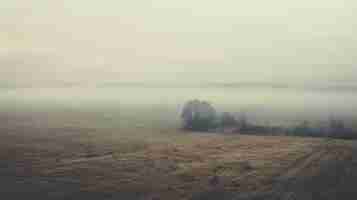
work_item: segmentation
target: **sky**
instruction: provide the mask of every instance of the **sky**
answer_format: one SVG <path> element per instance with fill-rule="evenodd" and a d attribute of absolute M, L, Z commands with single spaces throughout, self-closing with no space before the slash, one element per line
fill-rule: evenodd
<path fill-rule="evenodd" d="M 0 8 L 0 83 L 39 83 L 44 84 L 52 82 L 81 82 L 92 83 L 105 81 L 144 82 L 175 82 L 179 83 L 196 82 L 306 82 L 310 83 L 325 82 L 357 82 L 357 1 L 353 0 L 225 0 L 218 1 L 208 0 L 105 0 L 101 1 L 73 0 L 52 1 L 44 0 L 2 0 Z"/>

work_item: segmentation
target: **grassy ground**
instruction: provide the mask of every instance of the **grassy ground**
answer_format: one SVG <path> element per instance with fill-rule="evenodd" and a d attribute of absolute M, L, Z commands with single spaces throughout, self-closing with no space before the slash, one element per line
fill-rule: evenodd
<path fill-rule="evenodd" d="M 5 111 L 1 112 L 0 143 L 0 172 L 2 176 L 0 193 L 11 196 L 12 199 L 22 199 L 28 197 L 43 199 L 168 199 L 224 199 L 226 194 L 228 199 L 238 198 L 257 197 L 261 194 L 273 199 L 278 196 L 276 192 L 289 199 L 291 195 L 286 191 L 295 190 L 294 187 L 285 188 L 280 185 L 298 177 L 314 177 L 321 173 L 322 164 L 330 161 L 351 159 L 353 151 L 350 141 L 274 136 L 223 135 L 211 133 L 189 133 L 180 131 L 177 125 L 167 118 L 139 117 L 140 113 L 106 113 L 73 111 L 69 110 L 25 111 Z M 163 123 L 167 126 L 158 126 Z"/>

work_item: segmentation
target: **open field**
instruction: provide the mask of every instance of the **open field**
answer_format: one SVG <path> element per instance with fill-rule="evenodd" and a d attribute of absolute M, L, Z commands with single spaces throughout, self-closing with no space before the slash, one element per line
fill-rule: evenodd
<path fill-rule="evenodd" d="M 335 163 L 339 161 L 350 161 L 355 158 L 353 142 L 334 140 L 303 138 L 294 137 L 226 135 L 199 133 L 186 133 L 169 127 L 160 129 L 148 129 L 142 132 L 147 127 L 127 128 L 104 128 L 99 125 L 98 113 L 63 112 L 1 112 L 0 170 L 2 187 L 0 192 L 14 199 L 22 199 L 28 196 L 41 199 L 182 199 L 237 199 L 243 198 L 253 199 L 265 194 L 264 199 L 277 194 L 286 199 L 294 193 L 287 193 L 292 188 L 282 188 L 281 184 L 302 177 L 318 177 L 323 169 L 323 163 Z M 327 171 L 336 175 L 344 172 Z M 108 122 L 105 127 L 110 127 Z"/>

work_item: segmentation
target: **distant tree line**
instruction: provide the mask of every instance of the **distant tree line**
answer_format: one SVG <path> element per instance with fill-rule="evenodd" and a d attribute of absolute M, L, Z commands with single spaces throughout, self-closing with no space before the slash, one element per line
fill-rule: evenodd
<path fill-rule="evenodd" d="M 339 119 L 330 118 L 325 125 L 321 126 L 313 125 L 308 121 L 304 121 L 299 124 L 295 127 L 288 129 L 288 135 L 310 136 L 311 137 L 328 137 L 346 139 L 357 139 L 357 131 L 352 128 L 346 126 L 343 120 Z"/>
<path fill-rule="evenodd" d="M 357 131 L 351 128 L 346 127 L 345 123 L 339 119 L 330 118 L 325 126 L 313 126 L 310 122 L 305 120 L 295 126 L 289 127 L 272 126 L 266 125 L 265 126 L 253 124 L 248 121 L 246 115 L 242 114 L 238 115 L 227 112 L 219 113 L 215 109 L 211 104 L 206 101 L 194 100 L 189 100 L 184 106 L 181 113 L 182 120 L 184 129 L 191 131 L 213 132 L 232 133 L 250 134 L 259 135 L 286 135 L 299 136 L 322 137 L 327 137 L 349 139 L 357 139 Z"/>

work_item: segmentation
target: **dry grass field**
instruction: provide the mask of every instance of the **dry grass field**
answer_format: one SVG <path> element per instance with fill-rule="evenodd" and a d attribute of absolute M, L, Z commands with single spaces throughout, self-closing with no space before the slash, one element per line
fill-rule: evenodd
<path fill-rule="evenodd" d="M 313 177 L 321 172 L 321 163 L 340 160 L 351 160 L 353 155 L 352 142 L 337 140 L 318 139 L 295 137 L 271 136 L 225 135 L 213 133 L 189 133 L 174 129 L 149 129 L 145 132 L 145 127 L 133 129 L 95 128 L 96 118 L 89 114 L 71 113 L 66 112 L 54 114 L 44 112 L 32 113 L 3 113 L 1 117 L 2 123 L 0 131 L 0 173 L 3 177 L 1 193 L 15 199 L 21 199 L 28 197 L 43 199 L 165 199 L 234 199 L 233 196 L 252 194 L 264 194 L 275 189 L 277 184 L 299 177 Z M 87 119 L 77 123 L 72 119 Z"/>

